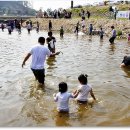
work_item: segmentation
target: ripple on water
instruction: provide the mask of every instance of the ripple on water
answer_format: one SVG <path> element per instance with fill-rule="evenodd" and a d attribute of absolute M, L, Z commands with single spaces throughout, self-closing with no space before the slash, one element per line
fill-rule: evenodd
<path fill-rule="evenodd" d="M 130 112 L 129 95 L 129 82 L 130 84 L 129 68 L 123 70 L 118 66 L 122 61 L 124 55 L 130 54 L 130 45 L 124 41 L 116 41 L 116 45 L 112 46 L 109 45 L 108 38 L 104 37 L 104 41 L 100 42 L 99 37 L 95 36 L 90 37 L 86 36 L 81 36 L 77 37 L 72 34 L 65 34 L 64 40 L 59 38 L 59 34 L 53 33 L 57 40 L 56 47 L 57 51 L 61 51 L 62 53 L 54 58 L 48 58 L 45 65 L 46 71 L 46 81 L 44 89 L 40 87 L 35 80 L 31 71 L 29 67 L 31 59 L 26 62 L 26 66 L 22 69 L 21 64 L 24 57 L 33 45 L 37 44 L 37 40 L 39 36 L 43 36 L 47 37 L 47 32 L 39 32 L 39 35 L 34 31 L 31 32 L 31 35 L 28 35 L 26 30 L 23 29 L 20 36 L 15 30 L 9 37 L 7 30 L 0 34 L 1 39 L 0 40 L 1 45 L 0 50 L 0 93 L 1 97 L 0 100 L 1 104 L 0 110 L 2 114 L 0 116 L 0 126 L 115 126 L 113 125 L 123 126 L 128 125 Z M 91 105 L 80 106 L 74 101 L 70 99 L 70 111 L 69 115 L 59 115 L 56 110 L 56 104 L 53 100 L 53 93 L 58 93 L 58 84 L 62 81 L 67 82 L 68 86 L 68 91 L 73 92 L 79 84 L 77 77 L 82 73 L 88 74 L 88 82 L 92 85 L 96 98 L 98 98 L 98 102 Z"/>

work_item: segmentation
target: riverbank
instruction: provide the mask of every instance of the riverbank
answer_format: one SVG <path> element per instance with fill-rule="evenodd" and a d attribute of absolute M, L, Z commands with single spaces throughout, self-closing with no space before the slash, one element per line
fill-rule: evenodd
<path fill-rule="evenodd" d="M 94 30 L 100 30 L 100 27 L 102 27 L 105 32 L 107 36 L 111 35 L 111 27 L 112 25 L 115 26 L 116 31 L 117 29 L 117 34 L 119 35 L 118 38 L 127 38 L 128 35 L 130 31 L 130 24 L 129 20 L 116 19 L 118 20 L 103 18 L 95 18 L 93 17 L 89 19 L 86 18 L 85 23 L 86 21 L 86 31 L 88 31 L 88 28 L 91 22 L 93 24 Z M 75 28 L 76 23 L 81 21 L 81 18 L 63 19 L 65 18 L 60 19 L 44 18 L 35 18 L 31 19 L 34 26 L 35 28 L 37 20 L 40 24 L 40 30 L 48 30 L 48 23 L 50 19 L 52 22 L 52 27 L 53 25 L 52 30 L 55 31 L 59 31 L 61 26 L 65 27 L 64 28 L 65 33 L 68 32 L 73 33 Z M 122 34 L 121 36 L 120 34 L 121 32 Z"/>

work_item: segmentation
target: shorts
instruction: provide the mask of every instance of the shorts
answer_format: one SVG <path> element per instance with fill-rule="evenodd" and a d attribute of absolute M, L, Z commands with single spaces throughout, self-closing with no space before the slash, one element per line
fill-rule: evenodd
<path fill-rule="evenodd" d="M 69 109 L 57 109 L 58 112 L 63 113 L 68 113 L 69 111 Z"/>
<path fill-rule="evenodd" d="M 103 35 L 100 35 L 100 39 L 103 39 Z"/>
<path fill-rule="evenodd" d="M 33 73 L 35 77 L 37 81 L 38 80 L 39 83 L 44 84 L 45 78 L 45 69 L 32 69 L 32 68 L 30 69 L 34 72 Z"/>
<path fill-rule="evenodd" d="M 77 100 L 77 103 L 86 104 L 87 102 L 88 101 L 83 101 Z"/>
<path fill-rule="evenodd" d="M 116 37 L 111 37 L 109 40 L 110 43 L 114 43 L 114 41 Z"/>

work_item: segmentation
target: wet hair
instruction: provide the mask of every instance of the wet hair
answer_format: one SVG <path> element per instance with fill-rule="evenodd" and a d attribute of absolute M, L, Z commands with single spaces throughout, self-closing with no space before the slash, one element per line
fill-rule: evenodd
<path fill-rule="evenodd" d="M 127 57 L 128 56 L 124 56 L 124 61 Z"/>
<path fill-rule="evenodd" d="M 45 38 L 43 37 L 39 37 L 38 42 L 42 44 L 46 43 L 45 42 Z"/>
<path fill-rule="evenodd" d="M 63 93 L 67 91 L 68 88 L 67 83 L 63 82 L 59 83 L 59 92 Z"/>
<path fill-rule="evenodd" d="M 83 85 L 87 84 L 88 81 L 87 80 L 88 75 L 86 74 L 82 74 L 80 75 L 79 75 L 78 79 L 80 83 L 85 84 Z"/>
<path fill-rule="evenodd" d="M 50 32 L 52 31 L 48 32 L 48 36 L 52 36 L 52 32 Z"/>
<path fill-rule="evenodd" d="M 114 29 L 114 26 L 111 26 L 112 29 Z"/>

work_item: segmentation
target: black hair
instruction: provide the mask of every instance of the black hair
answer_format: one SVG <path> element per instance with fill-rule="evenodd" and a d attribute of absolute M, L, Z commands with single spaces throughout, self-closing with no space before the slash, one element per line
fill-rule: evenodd
<path fill-rule="evenodd" d="M 63 93 L 67 91 L 68 88 L 67 83 L 63 82 L 59 83 L 59 92 Z"/>
<path fill-rule="evenodd" d="M 50 30 L 48 33 L 48 36 L 52 36 L 52 32 Z"/>
<path fill-rule="evenodd" d="M 45 42 L 45 38 L 43 37 L 39 37 L 38 41 L 40 44 L 44 44 Z"/>
<path fill-rule="evenodd" d="M 114 26 L 111 26 L 112 29 L 114 29 Z"/>
<path fill-rule="evenodd" d="M 124 61 L 127 57 L 128 56 L 124 56 Z"/>
<path fill-rule="evenodd" d="M 85 85 L 85 83 L 86 85 L 88 81 L 87 80 L 88 75 L 86 74 L 83 74 L 79 75 L 78 79 L 80 82 L 81 83 Z"/>

